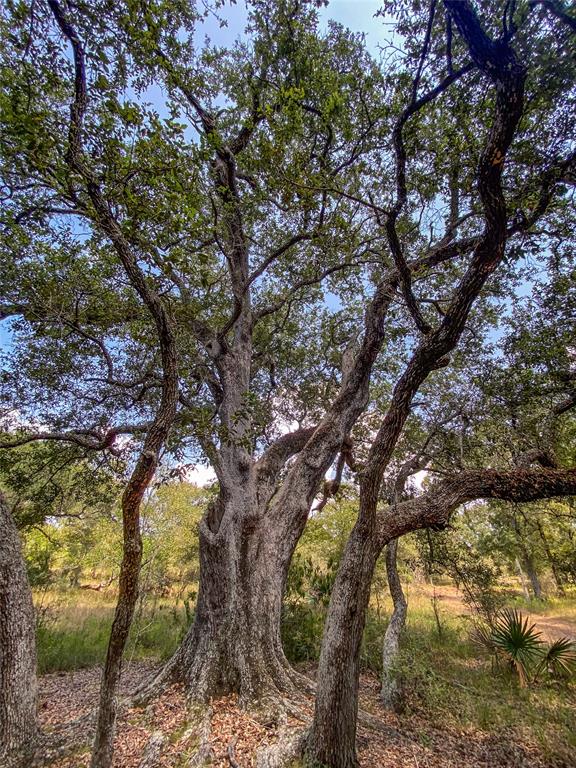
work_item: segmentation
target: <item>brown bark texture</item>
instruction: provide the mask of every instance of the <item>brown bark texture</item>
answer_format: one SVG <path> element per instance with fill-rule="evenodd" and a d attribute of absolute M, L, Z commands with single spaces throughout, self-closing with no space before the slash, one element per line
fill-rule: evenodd
<path fill-rule="evenodd" d="M 32 597 L 22 552 L 20 536 L 5 499 L 0 493 L 0 765 L 5 766 L 26 766 L 32 754 L 38 735 L 35 618 Z"/>
<path fill-rule="evenodd" d="M 408 416 L 414 395 L 427 377 L 455 347 L 461 335 L 472 306 L 487 280 L 502 260 L 507 236 L 507 215 L 501 180 L 503 165 L 522 113 L 525 71 L 509 44 L 495 45 L 479 23 L 471 3 L 445 0 L 444 4 L 467 47 L 474 63 L 490 80 L 496 95 L 495 112 L 477 171 L 478 185 L 484 209 L 485 229 L 475 249 L 468 268 L 440 325 L 432 332 L 422 328 L 417 315 L 414 322 L 425 335 L 393 391 L 390 406 L 373 443 L 360 480 L 360 509 L 358 519 L 345 550 L 332 593 L 322 645 L 314 719 L 307 744 L 307 752 L 314 761 L 335 768 L 356 768 L 356 724 L 358 704 L 358 651 L 369 599 L 369 588 L 375 564 L 382 547 L 397 535 L 378 535 L 377 505 L 379 500 L 383 475 Z M 405 160 L 400 129 L 395 142 L 397 165 L 397 206 L 387 224 L 388 237 L 394 229 L 394 218 L 406 197 L 405 180 Z M 412 100 L 401 119 L 402 125 L 415 110 L 419 74 L 415 78 Z M 434 9 L 432 5 L 431 19 L 423 49 L 423 60 L 426 55 Z M 421 509 L 422 521 L 413 520 L 417 527 L 425 525 L 426 512 Z M 393 529 L 400 519 L 395 514 L 388 527 Z M 398 248 L 396 241 L 390 243 L 393 250 Z M 411 286 L 404 284 L 405 293 Z"/>
<path fill-rule="evenodd" d="M 394 539 L 386 546 L 386 568 L 389 591 L 393 601 L 393 611 L 385 633 L 383 642 L 381 698 L 384 706 L 397 712 L 402 712 L 404 705 L 401 674 L 397 668 L 400 649 L 400 638 L 405 626 L 408 604 L 402 586 L 397 567 L 397 558 L 398 540 Z"/>
<path fill-rule="evenodd" d="M 138 262 L 138 257 L 114 216 L 101 188 L 101 181 L 92 170 L 83 148 L 84 120 L 89 98 L 86 74 L 85 50 L 65 8 L 56 0 L 49 0 L 48 5 L 62 34 L 72 48 L 75 75 L 73 100 L 71 105 L 66 160 L 71 171 L 79 176 L 94 210 L 89 215 L 95 228 L 107 237 L 111 243 L 131 285 L 148 311 L 156 327 L 162 364 L 161 399 L 152 422 L 148 427 L 142 449 L 122 497 L 123 541 L 123 555 L 120 570 L 118 596 L 101 684 L 96 732 L 90 768 L 109 768 L 112 762 L 116 712 L 115 694 L 121 672 L 123 654 L 132 621 L 137 599 L 142 550 L 140 527 L 140 506 L 158 465 L 159 457 L 175 418 L 179 395 L 179 386 L 174 322 L 166 306 L 147 280 Z"/>

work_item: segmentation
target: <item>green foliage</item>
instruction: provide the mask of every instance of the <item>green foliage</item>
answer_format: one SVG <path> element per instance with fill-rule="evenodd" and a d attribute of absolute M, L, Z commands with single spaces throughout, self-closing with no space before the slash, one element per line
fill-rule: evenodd
<path fill-rule="evenodd" d="M 117 502 L 122 488 L 121 484 L 123 465 L 120 461 L 115 465 L 99 456 L 86 457 L 84 453 L 75 446 L 62 446 L 52 441 L 30 443 L 11 450 L 0 450 L 0 487 L 6 494 L 16 521 L 21 529 L 26 529 L 46 522 L 76 518 L 94 518 L 108 514 Z"/>
<path fill-rule="evenodd" d="M 289 602 L 284 605 L 282 616 L 281 632 L 284 651 L 288 659 L 293 663 L 317 661 L 319 657 L 326 612 L 322 607 L 299 602 Z"/>
<path fill-rule="evenodd" d="M 418 550 L 428 573 L 433 574 L 448 575 L 462 592 L 465 603 L 491 625 L 504 602 L 505 597 L 498 585 L 502 575 L 502 568 L 478 541 L 478 536 L 467 523 L 472 516 L 477 526 L 483 510 L 479 504 L 470 512 L 455 515 L 449 530 L 437 533 L 426 531 L 415 534 Z M 476 540 L 472 547 L 470 540 L 473 536 Z"/>
<path fill-rule="evenodd" d="M 517 674 L 521 686 L 526 686 L 530 678 L 530 668 L 541 654 L 542 641 L 540 639 L 541 633 L 536 631 L 535 625 L 531 624 L 520 612 L 514 609 L 506 609 L 499 614 L 491 628 L 479 628 L 476 634 L 478 641 L 492 654 L 496 664 L 502 662 Z"/>
<path fill-rule="evenodd" d="M 292 560 L 289 571 L 286 588 L 286 600 L 301 599 L 313 604 L 317 604 L 324 607 L 328 605 L 332 588 L 338 569 L 338 561 L 331 557 L 329 557 L 324 568 L 318 565 L 310 558 L 305 559 L 297 554 Z"/>
<path fill-rule="evenodd" d="M 159 595 L 166 594 L 176 585 L 177 597 L 182 597 L 184 588 L 197 581 L 199 574 L 199 558 L 198 525 L 213 495 L 213 490 L 200 488 L 191 483 L 183 482 L 171 482 L 160 485 L 151 493 L 142 513 L 142 522 L 145 564 L 143 574 L 144 588 L 150 592 Z"/>
<path fill-rule="evenodd" d="M 405 681 L 407 716 L 413 715 L 434 724 L 440 723 L 464 731 L 482 731 L 488 734 L 506 734 L 507 743 L 515 738 L 524 744 L 528 733 L 532 740 L 542 745 L 550 764 L 570 765 L 576 744 L 573 731 L 573 721 L 576 705 L 575 688 L 572 682 L 566 681 L 562 687 L 544 684 L 527 688 L 516 685 L 502 686 L 500 678 L 496 680 L 485 663 L 479 662 L 477 644 L 470 638 L 469 623 L 461 617 L 456 617 L 448 604 L 443 615 L 444 632 L 442 639 L 438 638 L 429 601 L 420 596 L 409 595 L 410 607 L 406 632 L 399 662 L 399 669 Z M 565 615 L 571 615 L 574 609 L 574 600 L 557 603 L 554 610 L 559 610 Z"/>
<path fill-rule="evenodd" d="M 55 542 L 49 539 L 42 530 L 34 529 L 29 531 L 25 539 L 24 553 L 30 585 L 33 588 L 39 588 L 48 586 L 52 581 L 54 577 L 53 562 L 53 558 L 56 548 Z"/>
<path fill-rule="evenodd" d="M 70 670 L 102 664 L 105 660 L 110 631 L 110 621 L 104 621 L 98 616 L 85 617 L 83 621 L 73 621 L 70 626 L 61 626 L 59 621 L 44 623 L 38 627 L 37 636 L 38 668 L 40 675 L 49 672 Z"/>
<path fill-rule="evenodd" d="M 549 645 L 543 654 L 541 659 L 536 669 L 535 676 L 537 678 L 544 672 L 553 677 L 563 678 L 572 676 L 576 670 L 576 645 L 568 638 L 564 637 L 558 639 Z"/>
<path fill-rule="evenodd" d="M 490 654 L 497 667 L 502 663 L 517 675 L 521 687 L 526 687 L 530 681 L 535 681 L 544 674 L 551 677 L 562 678 L 571 677 L 576 666 L 576 649 L 573 642 L 568 638 L 560 638 L 546 646 L 540 638 L 542 634 L 537 631 L 534 624 L 530 624 L 528 618 L 516 609 L 506 609 L 500 612 L 492 626 L 478 625 L 473 634 L 474 641 Z"/>

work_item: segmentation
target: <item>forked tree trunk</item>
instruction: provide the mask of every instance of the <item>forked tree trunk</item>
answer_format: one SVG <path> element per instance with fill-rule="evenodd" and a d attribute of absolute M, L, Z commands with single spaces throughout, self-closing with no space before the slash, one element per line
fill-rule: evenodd
<path fill-rule="evenodd" d="M 35 622 L 31 591 L 29 585 L 18 531 L 4 499 L 0 493 L 0 766 L 27 766 L 38 735 Z"/>
<path fill-rule="evenodd" d="M 444 0 L 444 5 L 449 12 L 475 63 L 493 81 L 497 94 L 494 119 L 481 158 L 478 171 L 479 189 L 485 212 L 486 227 L 467 270 L 454 294 L 452 301 L 438 328 L 432 333 L 426 333 L 393 391 L 389 409 L 372 444 L 360 484 L 360 506 L 359 517 L 346 548 L 333 589 L 324 633 L 319 670 L 319 680 L 314 719 L 307 746 L 312 758 L 333 768 L 357 768 L 355 747 L 358 698 L 358 654 L 375 562 L 383 545 L 410 529 L 398 530 L 378 543 L 376 514 L 383 474 L 389 462 L 409 412 L 413 397 L 430 372 L 439 365 L 457 344 L 472 306 L 487 279 L 497 267 L 504 254 L 507 221 L 506 206 L 501 186 L 502 164 L 522 113 L 525 69 L 516 62 L 514 51 L 508 46 L 497 46 L 484 32 L 469 1 Z M 386 223 L 391 247 L 398 245 L 394 224 L 406 198 L 404 182 L 405 154 L 402 142 L 402 128 L 416 107 L 414 99 L 395 127 L 398 188 L 398 201 Z M 417 313 L 412 311 L 416 324 L 421 327 Z M 397 506 L 391 520 L 398 517 Z M 414 95 L 419 86 L 415 80 Z"/>
<path fill-rule="evenodd" d="M 319 426 L 299 429 L 280 438 L 256 461 L 241 448 L 241 436 L 220 448 L 217 462 L 220 490 L 219 498 L 205 516 L 200 527 L 201 574 L 195 620 L 181 646 L 156 679 L 138 691 L 135 696 L 142 701 L 158 693 L 168 681 L 176 679 L 184 682 L 191 698 L 205 701 L 218 692 L 237 692 L 244 706 L 279 700 L 286 694 L 311 687 L 308 681 L 292 669 L 283 653 L 280 634 L 282 600 L 291 557 L 304 528 L 311 505 L 323 479 L 367 402 L 370 371 L 382 341 L 385 327 L 382 320 L 392 299 L 395 279 L 392 275 L 379 286 L 367 313 L 366 331 L 354 360 L 344 363 L 341 390 Z M 249 364 L 245 364 L 246 381 L 233 382 L 241 368 L 238 355 L 229 357 L 221 360 L 219 364 L 229 397 L 224 399 L 220 410 L 222 418 L 239 428 L 235 415 L 242 406 L 242 394 L 248 387 Z M 283 476 L 286 461 L 297 454 L 297 458 Z"/>
<path fill-rule="evenodd" d="M 408 605 L 402 587 L 397 568 L 397 556 L 398 540 L 394 539 L 386 547 L 386 565 L 388 585 L 393 602 L 393 612 L 388 626 L 385 633 L 383 644 L 381 698 L 384 706 L 397 712 L 401 712 L 404 708 L 404 697 L 401 677 L 397 669 L 400 638 L 405 626 Z"/>

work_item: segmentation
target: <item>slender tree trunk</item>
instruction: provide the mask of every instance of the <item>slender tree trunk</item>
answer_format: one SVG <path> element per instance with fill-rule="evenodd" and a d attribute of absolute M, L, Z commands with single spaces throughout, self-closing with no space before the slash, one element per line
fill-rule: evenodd
<path fill-rule="evenodd" d="M 540 600 L 544 599 L 541 584 L 535 567 L 533 558 L 531 554 L 525 550 L 523 559 L 526 572 L 529 578 L 534 596 L 536 599 Z"/>
<path fill-rule="evenodd" d="M 530 599 L 530 594 L 526 580 L 525 575 L 520 562 L 519 558 L 516 558 L 515 561 L 516 568 L 519 576 L 522 587 L 522 589 L 525 599 L 528 600 Z"/>
<path fill-rule="evenodd" d="M 119 577 L 119 591 L 101 683 L 97 724 L 90 768 L 110 768 L 112 762 L 116 720 L 116 700 L 115 695 L 121 673 L 123 657 L 138 597 L 140 571 L 142 555 L 142 542 L 140 528 L 140 511 L 142 500 L 151 483 L 158 464 L 160 454 L 175 419 L 178 399 L 178 378 L 176 349 L 172 321 L 155 294 L 150 294 L 142 280 L 141 291 L 154 316 L 161 345 L 163 376 L 161 401 L 155 416 L 149 428 L 140 454 L 122 497 L 123 543 L 123 553 Z"/>
<path fill-rule="evenodd" d="M 543 599 L 543 594 L 539 578 L 535 566 L 533 557 L 531 552 L 526 545 L 524 537 L 525 533 L 522 529 L 515 513 L 513 520 L 516 537 L 521 554 L 522 562 L 526 573 L 530 581 L 534 597 L 539 600 Z"/>
<path fill-rule="evenodd" d="M 0 765 L 5 766 L 27 766 L 38 735 L 35 621 L 31 591 L 29 585 L 18 531 L 4 499 L 0 493 Z"/>
<path fill-rule="evenodd" d="M 538 529 L 548 561 L 552 571 L 558 594 L 564 596 L 565 593 L 563 580 L 558 568 L 555 557 L 553 555 L 549 545 L 548 539 L 539 520 L 536 520 L 536 525 Z"/>
<path fill-rule="evenodd" d="M 397 556 L 398 540 L 394 539 L 386 547 L 386 567 L 389 590 L 393 601 L 393 612 L 384 636 L 382 660 L 382 675 L 381 698 L 384 706 L 397 712 L 401 712 L 404 708 L 404 697 L 401 677 L 397 669 L 397 663 L 399 655 L 399 646 L 400 638 L 405 626 L 408 605 L 402 587 L 397 568 Z"/>
<path fill-rule="evenodd" d="M 496 91 L 495 115 L 478 167 L 478 184 L 485 214 L 486 227 L 472 259 L 438 328 L 432 333 L 425 329 L 409 301 L 413 296 L 404 296 L 416 324 L 426 334 L 394 388 L 389 408 L 374 440 L 362 474 L 359 518 L 347 545 L 333 589 L 323 640 L 314 720 L 307 745 L 312 758 L 333 768 L 355 768 L 357 761 L 355 752 L 356 718 L 358 703 L 358 654 L 374 565 L 381 548 L 399 533 L 377 543 L 376 511 L 383 476 L 405 423 L 415 393 L 431 371 L 439 365 L 457 344 L 471 308 L 487 279 L 497 267 L 504 254 L 506 239 L 507 211 L 501 184 L 502 165 L 522 114 L 525 70 L 517 61 L 511 46 L 497 45 L 485 34 L 469 1 L 444 0 L 444 5 L 449 12 L 475 63 L 491 79 Z M 394 132 L 397 167 L 397 202 L 386 222 L 388 233 L 406 200 L 405 173 L 405 152 L 402 142 L 402 127 L 416 108 L 414 99 L 398 123 Z M 405 293 L 410 293 L 409 276 L 403 287 Z"/>
<path fill-rule="evenodd" d="M 359 673 L 359 653 L 370 595 L 370 587 L 380 547 L 375 544 L 375 537 L 361 523 L 357 523 L 346 546 L 341 565 L 334 585 L 324 632 L 318 676 L 320 683 L 317 692 L 314 722 L 307 741 L 306 750 L 313 761 L 331 768 L 357 768 L 356 743 Z"/>
<path fill-rule="evenodd" d="M 123 548 L 123 557 L 121 565 L 118 596 L 101 684 L 97 726 L 91 761 L 91 768 L 108 768 L 112 764 L 117 705 L 115 695 L 121 672 L 123 655 L 133 617 L 138 595 L 138 586 L 142 552 L 139 512 L 140 502 L 132 504 L 125 493 L 122 506 L 124 535 Z"/>

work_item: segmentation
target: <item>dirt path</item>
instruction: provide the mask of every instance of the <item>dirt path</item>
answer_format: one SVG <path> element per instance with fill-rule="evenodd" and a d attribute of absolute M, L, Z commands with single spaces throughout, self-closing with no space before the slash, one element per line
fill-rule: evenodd
<path fill-rule="evenodd" d="M 535 624 L 545 640 L 552 641 L 562 637 L 567 637 L 576 642 L 576 618 L 568 617 L 558 614 L 558 606 L 551 606 L 550 613 L 532 613 L 528 610 L 520 609 Z M 431 600 L 435 594 L 440 611 L 446 611 L 454 615 L 471 615 L 472 611 L 464 601 L 461 593 L 456 587 L 449 585 L 440 585 L 435 588 L 428 585 L 418 585 L 418 587 L 407 590 L 409 599 L 411 594 L 417 598 Z"/>
<path fill-rule="evenodd" d="M 576 641 L 576 622 L 561 616 L 532 616 L 533 619 L 538 629 L 542 632 L 545 639 L 552 640 L 562 637 L 569 637 L 571 640 Z"/>

